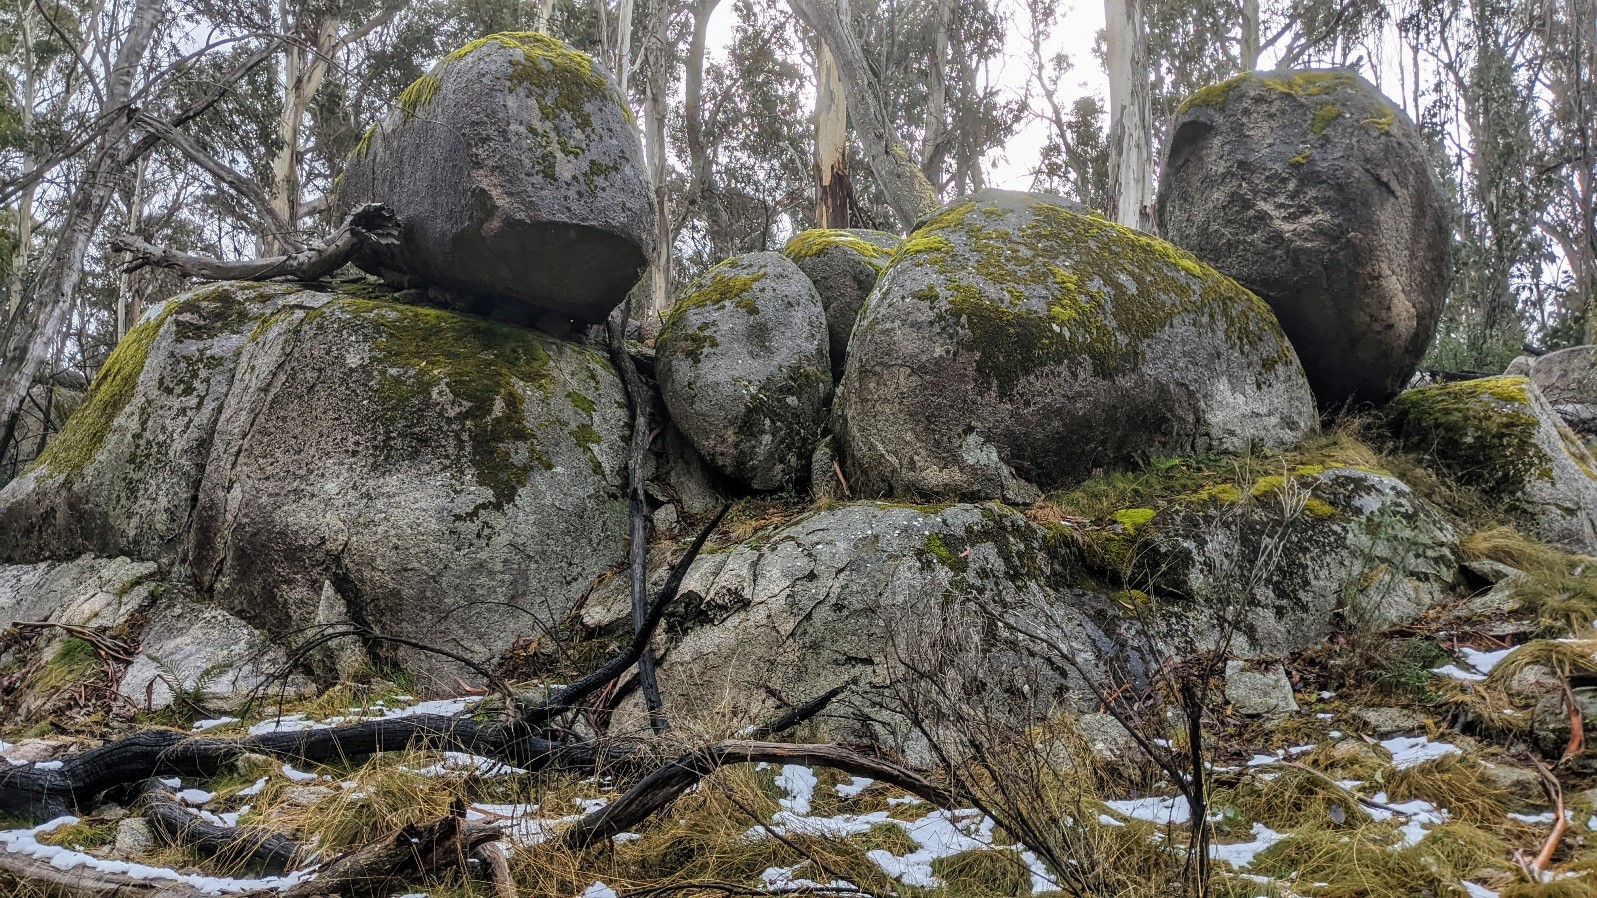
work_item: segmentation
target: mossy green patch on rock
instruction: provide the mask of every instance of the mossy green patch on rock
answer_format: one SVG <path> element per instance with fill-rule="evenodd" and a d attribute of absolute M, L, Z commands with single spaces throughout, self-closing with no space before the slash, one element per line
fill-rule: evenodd
<path fill-rule="evenodd" d="M 1334 122 L 1342 116 L 1342 110 L 1334 104 L 1326 103 L 1316 109 L 1311 126 L 1311 131 L 1317 136 L 1323 135 Z"/>
<path fill-rule="evenodd" d="M 742 268 L 737 259 L 729 259 L 713 267 L 689 287 L 684 295 L 675 305 L 667 317 L 666 328 L 672 328 L 678 324 L 686 311 L 697 307 L 731 304 L 751 314 L 758 314 L 758 305 L 744 295 L 765 276 L 760 270 L 741 274 Z M 708 335 L 707 347 L 717 345 L 714 337 Z M 688 335 L 678 335 L 679 339 Z M 693 358 L 697 362 L 697 352 Z"/>
<path fill-rule="evenodd" d="M 321 315 L 344 315 L 375 331 L 371 349 L 379 372 L 374 393 L 386 432 L 396 435 L 394 450 L 403 453 L 404 436 L 412 429 L 436 429 L 440 415 L 455 426 L 467 462 L 478 483 L 492 495 L 464 517 L 472 520 L 483 511 L 509 505 L 536 469 L 551 469 L 554 463 L 541 444 L 526 411 L 529 399 L 549 397 L 555 384 L 545 339 L 529 330 L 443 310 L 343 298 L 321 309 Z M 585 448 L 596 442 L 597 434 L 578 426 L 572 437 Z"/>
<path fill-rule="evenodd" d="M 1206 317 L 1242 348 L 1259 352 L 1267 372 L 1292 357 L 1291 349 L 1268 307 L 1257 297 L 1180 248 L 1129 228 L 1045 202 L 1037 202 L 1013 215 L 1026 216 L 1018 227 L 1004 227 L 991 216 L 971 216 L 975 203 L 956 204 L 930 219 L 901 245 L 889 265 L 924 265 L 936 270 L 941 290 L 929 289 L 922 298 L 944 303 L 946 319 L 969 331 L 968 345 L 975 351 L 977 376 L 1003 397 L 1039 369 L 1061 365 L 1085 365 L 1095 377 L 1111 377 L 1140 367 L 1145 362 L 1143 344 L 1183 316 Z M 1046 307 L 1036 308 L 1038 295 L 1045 296 Z"/>
<path fill-rule="evenodd" d="M 1541 423 L 1531 408 L 1527 391 L 1527 377 L 1494 377 L 1411 389 L 1399 395 L 1386 409 L 1389 424 L 1403 448 L 1433 458 L 1438 466 L 1461 483 L 1494 498 L 1507 501 L 1516 501 L 1531 478 L 1550 479 L 1549 458 L 1536 439 Z"/>
<path fill-rule="evenodd" d="M 892 256 L 892 251 L 874 244 L 844 230 L 816 228 L 804 231 L 796 235 L 787 242 L 782 251 L 789 259 L 795 262 L 812 257 L 827 249 L 837 247 L 846 248 L 877 268 Z"/>
<path fill-rule="evenodd" d="M 404 89 L 399 96 L 398 100 L 406 122 L 415 118 L 433 99 L 439 89 L 439 80 L 436 74 L 429 73 L 421 76 Z M 362 146 L 369 150 L 369 139 L 363 139 Z M 365 153 L 361 152 L 359 158 L 363 158 Z"/>
<path fill-rule="evenodd" d="M 1202 87 L 1178 106 L 1178 113 L 1184 113 L 1195 107 L 1216 107 L 1223 106 L 1232 87 L 1238 84 L 1247 78 L 1248 74 L 1240 74 L 1225 81 L 1215 84 Z"/>

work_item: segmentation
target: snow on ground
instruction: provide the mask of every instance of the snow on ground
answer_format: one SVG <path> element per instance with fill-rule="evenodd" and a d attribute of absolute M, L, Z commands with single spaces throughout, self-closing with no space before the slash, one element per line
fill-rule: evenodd
<path fill-rule="evenodd" d="M 1103 802 L 1109 809 L 1126 817 L 1162 825 L 1187 823 L 1190 817 L 1190 812 L 1185 799 L 1178 797 L 1155 797 Z"/>
<path fill-rule="evenodd" d="M 302 713 L 289 714 L 262 721 L 248 727 L 250 736 L 282 731 L 298 731 L 329 728 L 341 724 L 425 715 L 452 716 L 463 712 L 474 699 L 468 696 L 447 699 L 423 701 L 395 708 L 385 707 L 383 702 L 378 702 L 368 709 L 349 709 L 349 714 L 329 717 L 321 720 L 312 720 Z"/>
<path fill-rule="evenodd" d="M 481 777 L 490 777 L 525 774 L 527 770 L 506 764 L 493 759 L 462 752 L 447 751 L 443 753 L 443 760 L 424 768 L 402 768 L 409 772 L 426 777 L 475 775 Z"/>
<path fill-rule="evenodd" d="M 41 843 L 37 837 L 58 828 L 75 824 L 80 819 L 69 815 L 26 830 L 0 831 L 0 849 L 49 862 L 54 868 L 64 871 L 84 869 L 151 882 L 170 882 L 188 885 L 207 895 L 217 895 L 256 890 L 283 891 L 300 882 L 313 878 L 314 871 L 298 871 L 282 876 L 265 877 L 260 879 L 239 879 L 183 873 L 170 869 L 123 861 L 99 858 L 85 853 Z"/>
<path fill-rule="evenodd" d="M 1253 839 L 1248 842 L 1225 844 L 1210 844 L 1210 855 L 1216 860 L 1225 861 L 1238 870 L 1248 867 L 1257 855 L 1287 837 L 1259 823 L 1253 823 L 1252 828 Z"/>
<path fill-rule="evenodd" d="M 1451 754 L 1462 754 L 1458 746 L 1442 742 L 1434 742 L 1424 737 L 1395 737 L 1380 742 L 1379 745 L 1391 753 L 1393 766 L 1400 771 L 1424 762 L 1436 760 Z"/>
<path fill-rule="evenodd" d="M 1449 664 L 1442 667 L 1433 669 L 1433 673 L 1466 682 L 1483 681 L 1496 665 L 1514 651 L 1514 647 L 1493 651 L 1483 651 L 1468 647 L 1462 647 L 1458 650 L 1464 667 L 1454 664 Z"/>
<path fill-rule="evenodd" d="M 787 797 L 779 800 L 780 807 L 797 815 L 806 815 L 810 813 L 813 794 L 818 780 L 811 768 L 801 765 L 788 764 L 783 766 L 780 774 L 776 779 L 776 785 L 787 793 Z"/>

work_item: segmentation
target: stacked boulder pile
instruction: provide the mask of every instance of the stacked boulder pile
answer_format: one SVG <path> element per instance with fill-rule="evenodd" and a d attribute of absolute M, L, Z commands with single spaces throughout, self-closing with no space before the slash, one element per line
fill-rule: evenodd
<path fill-rule="evenodd" d="M 1084 680 L 1162 652 L 1222 647 L 1268 664 L 1342 630 L 1401 625 L 1454 593 L 1464 527 L 1389 472 L 1332 452 L 1270 471 L 1206 463 L 1094 521 L 1068 520 L 1053 503 L 1063 493 L 1159 459 L 1291 458 L 1328 414 L 1373 408 L 1394 440 L 1535 521 L 1539 537 L 1579 551 L 1597 551 L 1597 465 L 1541 395 L 1534 374 L 1402 391 L 1420 363 L 1447 295 L 1446 220 L 1418 132 L 1392 104 L 1351 73 L 1254 73 L 1198 93 L 1176 119 L 1158 202 L 1167 240 L 1115 224 L 1051 195 L 988 190 L 950 201 L 900 236 L 824 229 L 716 265 L 683 290 L 653 349 L 659 431 L 647 471 L 659 557 L 669 555 L 693 518 L 729 499 L 781 505 L 779 521 L 694 563 L 656 645 L 668 705 L 685 713 L 729 707 L 758 720 L 777 702 L 847 685 L 868 704 L 893 691 L 906 656 L 967 657 L 973 681 L 1037 707 L 1096 705 Z M 109 360 L 82 407 L 34 466 L 0 491 L 0 625 L 29 619 L 107 627 L 182 661 L 171 694 L 204 682 L 225 699 L 288 669 L 324 680 L 392 664 L 441 689 L 472 670 L 414 647 L 432 644 L 480 667 L 555 631 L 611 640 L 631 627 L 625 576 L 605 580 L 626 555 L 628 401 L 609 359 L 571 334 L 608 316 L 639 278 L 655 228 L 634 125 L 607 72 L 591 59 L 539 34 L 479 40 L 444 58 L 359 145 L 341 184 L 341 203 L 385 202 L 401 223 L 400 244 L 357 260 L 377 280 L 205 286 L 149 311 Z M 1042 669 L 1030 653 L 988 643 L 988 635 L 1025 621 L 1081 663 L 1074 675 Z M 154 702 L 153 656 L 125 686 L 134 702 Z"/>

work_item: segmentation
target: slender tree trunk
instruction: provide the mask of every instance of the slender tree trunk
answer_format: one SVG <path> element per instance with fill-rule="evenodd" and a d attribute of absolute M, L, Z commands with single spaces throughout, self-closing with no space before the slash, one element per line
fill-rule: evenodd
<path fill-rule="evenodd" d="M 915 162 L 902 140 L 895 134 L 858 39 L 849 21 L 846 0 L 789 0 L 795 14 L 815 31 L 834 56 L 843 86 L 848 109 L 873 174 L 901 222 L 906 228 L 939 205 L 938 194 Z"/>
<path fill-rule="evenodd" d="M 648 65 L 648 94 L 645 107 L 646 151 L 656 219 L 654 259 L 650 269 L 650 312 L 662 316 L 672 305 L 672 228 L 670 219 L 666 138 L 666 124 L 669 83 L 665 49 L 668 41 L 669 13 L 665 6 L 667 0 L 655 0 L 657 7 L 651 23 L 651 37 L 647 53 Z M 703 52 L 702 25 L 695 21 L 695 43 L 698 47 L 701 66 Z M 708 12 L 702 18 L 707 21 Z"/>
<path fill-rule="evenodd" d="M 23 136 L 22 145 L 21 174 L 25 176 L 32 174 L 38 164 L 34 148 L 33 125 L 34 108 L 37 101 L 32 18 L 32 8 L 24 7 L 20 13 L 23 69 L 23 85 L 19 113 L 19 125 Z M 18 198 L 17 213 L 17 242 L 10 267 L 5 314 L 0 316 L 0 325 L 13 318 L 20 306 L 25 289 L 27 264 L 32 235 L 34 198 L 36 187 L 31 183 Z"/>
<path fill-rule="evenodd" d="M 1110 80 L 1110 108 L 1111 130 L 1109 175 L 1112 219 L 1126 226 L 1147 230 L 1152 226 L 1150 213 L 1153 190 L 1151 144 L 1151 106 L 1145 29 L 1142 0 L 1105 0 L 1108 69 Z"/>
<path fill-rule="evenodd" d="M 330 55 L 335 47 L 339 23 L 335 18 L 319 22 L 311 33 L 313 42 L 310 48 L 292 42 L 286 45 L 283 78 L 283 95 L 278 124 L 279 149 L 273 163 L 273 207 L 285 222 L 294 225 L 301 219 L 302 188 L 299 176 L 300 132 L 309 106 L 324 80 Z M 292 234 L 280 234 L 263 241 L 267 250 L 274 252 L 289 251 L 299 245 Z M 287 34 L 294 25 L 289 19 L 288 0 L 280 0 L 281 26 Z"/>
<path fill-rule="evenodd" d="M 1241 39 L 1241 66 L 1244 71 L 1252 71 L 1257 68 L 1260 51 L 1260 12 L 1258 0 L 1242 0 Z"/>
<path fill-rule="evenodd" d="M 928 97 L 924 128 L 924 140 L 921 153 L 921 171 L 934 188 L 942 184 L 942 163 L 945 152 L 944 145 L 948 132 L 947 111 L 947 72 L 949 60 L 949 42 L 953 13 L 953 0 L 938 0 L 934 27 L 933 44 L 927 83 Z"/>
<path fill-rule="evenodd" d="M 836 61 L 823 41 L 817 44 L 817 86 L 815 116 L 816 146 L 816 224 L 822 228 L 846 228 L 849 224 L 848 199 L 850 195 L 847 134 L 847 106 Z"/>
<path fill-rule="evenodd" d="M 624 102 L 627 102 L 630 66 L 632 27 L 632 21 L 634 13 L 634 0 L 620 0 L 618 16 L 618 48 L 616 56 L 616 76 L 620 93 Z"/>
<path fill-rule="evenodd" d="M 124 337 L 132 319 L 136 314 L 137 301 L 134 295 L 134 272 L 128 271 L 122 273 L 118 280 L 116 331 L 118 342 Z M 143 215 L 145 170 L 147 166 L 143 158 L 135 162 L 134 186 L 129 200 L 127 233 L 137 235 Z"/>
<path fill-rule="evenodd" d="M 690 163 L 689 184 L 684 199 L 687 209 L 698 209 L 706 224 L 706 230 L 716 255 L 724 257 L 731 254 L 731 241 L 725 213 L 713 172 L 713 161 L 705 137 L 703 98 L 704 70 L 708 24 L 720 0 L 700 0 L 692 7 L 693 31 L 684 65 L 684 128 Z"/>
<path fill-rule="evenodd" d="M 550 31 L 554 6 L 554 0 L 540 0 L 533 30 L 547 34 L 551 33 Z"/>
<path fill-rule="evenodd" d="M 62 225 L 34 283 L 29 301 L 9 323 L 0 366 L 0 420 L 7 420 L 17 412 L 37 372 L 47 363 L 57 337 L 69 321 L 89 245 L 114 193 L 115 179 L 126 164 L 121 151 L 131 129 L 131 115 L 125 114 L 135 73 L 142 62 L 164 11 L 164 0 L 136 0 L 126 36 L 107 78 L 103 111 L 117 113 L 85 165 L 82 181 L 68 199 Z"/>

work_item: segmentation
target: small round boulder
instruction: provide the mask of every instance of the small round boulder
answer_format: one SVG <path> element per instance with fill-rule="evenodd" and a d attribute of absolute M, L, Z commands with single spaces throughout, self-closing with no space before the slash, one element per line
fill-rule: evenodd
<path fill-rule="evenodd" d="M 876 282 L 881 270 L 901 241 L 897 236 L 883 232 L 860 229 L 810 229 L 789 239 L 782 252 L 800 268 L 814 283 L 826 311 L 834 381 L 841 378 L 847 351 L 847 344 L 860 310 Z"/>
<path fill-rule="evenodd" d="M 890 260 L 854 329 L 834 422 L 855 491 L 1022 502 L 1141 457 L 1291 444 L 1317 424 L 1312 399 L 1297 358 L 1267 306 L 1233 281 L 1165 242 L 1033 194 L 988 190 L 946 206 L 913 232 Z"/>
<path fill-rule="evenodd" d="M 413 279 L 501 302 L 495 315 L 528 322 L 564 319 L 581 323 L 601 322 L 625 297 L 647 263 L 654 217 L 636 126 L 609 73 L 596 61 L 543 34 L 505 33 L 483 38 L 454 51 L 400 95 L 399 108 L 361 140 L 339 185 L 340 204 L 345 213 L 368 201 L 386 203 L 403 224 L 399 247 L 357 260 L 363 269 L 390 278 Z"/>
<path fill-rule="evenodd" d="M 714 267 L 691 286 L 669 316 L 657 344 L 656 365 L 662 396 L 674 423 L 702 456 L 723 473 L 759 491 L 789 487 L 809 464 L 812 448 L 820 435 L 832 389 L 825 311 L 812 283 L 796 265 L 777 252 L 761 252 L 735 257 Z"/>
<path fill-rule="evenodd" d="M 1448 217 L 1432 173 L 1425 140 L 1405 114 L 1365 79 L 1342 69 L 1245 74 L 1199 91 L 1181 106 L 1172 128 L 1159 188 L 1158 215 L 1164 236 L 1238 281 L 1270 304 L 1299 355 L 1321 409 L 1382 404 L 1406 387 L 1431 342 L 1450 284 Z"/>

